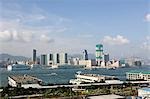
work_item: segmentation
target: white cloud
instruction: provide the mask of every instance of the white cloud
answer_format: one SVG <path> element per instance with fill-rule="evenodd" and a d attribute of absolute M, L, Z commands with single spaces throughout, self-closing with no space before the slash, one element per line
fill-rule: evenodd
<path fill-rule="evenodd" d="M 12 39 L 12 35 L 9 31 L 5 30 L 6 31 L 1 31 L 0 34 L 0 41 L 10 41 Z"/>
<path fill-rule="evenodd" d="M 150 36 L 147 36 L 144 42 L 143 43 L 142 49 L 143 48 L 147 50 L 150 50 Z"/>
<path fill-rule="evenodd" d="M 143 45 L 142 49 L 143 48 L 147 50 L 150 50 L 150 43 L 146 42 L 144 42 Z"/>
<path fill-rule="evenodd" d="M 43 33 L 40 37 L 40 41 L 46 43 L 50 43 L 54 42 L 54 39 L 52 39 L 46 35 L 44 34 Z"/>
<path fill-rule="evenodd" d="M 150 13 L 148 13 L 145 17 L 146 21 L 149 22 L 150 22 Z"/>
<path fill-rule="evenodd" d="M 150 42 L 150 36 L 148 36 L 147 35 L 146 40 L 149 40 Z"/>
<path fill-rule="evenodd" d="M 7 30 L 0 32 L 0 38 L 1 42 L 15 41 L 24 42 L 30 42 L 33 36 L 33 34 L 29 32 L 19 32 L 15 30 Z"/>
<path fill-rule="evenodd" d="M 33 37 L 33 33 L 29 32 L 22 32 L 22 40 L 26 42 L 28 42 L 33 41 L 31 40 L 35 37 Z"/>
<path fill-rule="evenodd" d="M 121 45 L 129 43 L 129 40 L 126 38 L 120 35 L 115 36 L 117 37 L 106 36 L 104 37 L 103 42 L 107 44 L 114 45 Z"/>

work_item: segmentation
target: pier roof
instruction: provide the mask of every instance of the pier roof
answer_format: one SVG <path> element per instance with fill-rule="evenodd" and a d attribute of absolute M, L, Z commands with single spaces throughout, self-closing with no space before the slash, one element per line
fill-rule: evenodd
<path fill-rule="evenodd" d="M 22 75 L 24 76 L 20 75 L 15 75 L 17 76 L 8 76 L 15 81 L 17 82 L 15 83 L 28 84 L 35 84 L 39 82 L 39 81 L 43 81 L 35 77 L 27 75 Z"/>
<path fill-rule="evenodd" d="M 139 71 L 133 70 L 126 73 L 137 73 L 146 74 L 150 74 L 150 71 Z"/>

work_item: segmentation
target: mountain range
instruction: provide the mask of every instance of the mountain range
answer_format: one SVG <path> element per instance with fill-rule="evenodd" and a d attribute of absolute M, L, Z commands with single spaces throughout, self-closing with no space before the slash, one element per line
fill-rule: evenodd
<path fill-rule="evenodd" d="M 32 59 L 24 56 L 14 56 L 6 53 L 2 53 L 1 55 L 0 53 L 0 60 L 3 61 L 11 60 L 20 61 L 28 61 L 26 60 Z M 81 59 L 82 59 L 82 55 L 80 54 L 74 54 L 72 55 L 68 55 L 68 58 L 73 57 L 77 57 Z M 90 53 L 88 55 L 89 59 L 95 59 L 95 55 Z M 39 55 L 38 57 L 40 57 Z"/>
<path fill-rule="evenodd" d="M 22 56 L 14 56 L 9 54 L 3 53 L 1 54 L 0 55 L 0 60 L 3 61 L 11 60 L 20 61 L 25 61 L 30 59 L 30 58 Z"/>

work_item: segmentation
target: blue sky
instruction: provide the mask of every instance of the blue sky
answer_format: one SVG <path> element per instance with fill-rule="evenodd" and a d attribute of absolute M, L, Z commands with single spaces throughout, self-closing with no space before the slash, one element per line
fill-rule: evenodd
<path fill-rule="evenodd" d="M 9 53 L 14 55 L 18 55 L 31 56 L 32 51 L 33 47 L 37 49 L 39 53 L 61 52 L 76 53 L 82 53 L 82 49 L 87 49 L 90 53 L 94 53 L 96 44 L 100 43 L 104 44 L 105 52 L 109 52 L 112 57 L 119 57 L 136 56 L 149 57 L 148 54 L 150 54 L 150 35 L 149 31 L 150 17 L 150 2 L 147 0 L 1 0 L 1 6 L 0 13 L 1 11 L 0 20 L 0 37 L 2 49 L 1 47 L 0 51 L 2 52 Z"/>

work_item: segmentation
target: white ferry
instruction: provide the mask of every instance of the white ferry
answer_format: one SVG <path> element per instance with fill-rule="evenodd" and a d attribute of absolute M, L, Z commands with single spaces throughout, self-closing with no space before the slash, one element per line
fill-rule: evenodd
<path fill-rule="evenodd" d="M 82 74 L 81 72 L 77 72 L 76 76 L 75 74 L 76 79 L 72 79 L 68 82 L 74 84 L 88 83 L 93 83 L 104 82 L 104 84 L 106 80 L 112 80 L 117 79 L 113 76 L 108 76 L 96 74 Z"/>
<path fill-rule="evenodd" d="M 30 66 L 17 64 L 12 64 L 14 65 L 8 65 L 7 68 L 8 71 L 12 71 L 15 70 L 13 71 L 20 70 L 29 70 L 30 68 Z"/>

